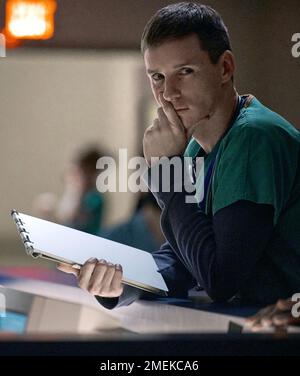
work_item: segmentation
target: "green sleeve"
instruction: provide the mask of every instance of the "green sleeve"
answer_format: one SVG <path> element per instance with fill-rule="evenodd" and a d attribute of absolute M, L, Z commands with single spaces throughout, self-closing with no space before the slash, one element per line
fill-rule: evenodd
<path fill-rule="evenodd" d="M 280 214 L 289 198 L 293 183 L 296 169 L 298 152 L 290 149 L 298 147 L 289 138 L 282 129 L 265 129 L 254 125 L 235 130 L 233 130 L 220 146 L 213 183 L 213 199 L 212 203 L 213 215 L 219 210 L 239 200 L 248 200 L 256 203 L 269 204 L 274 207 L 274 225 L 276 225 Z"/>

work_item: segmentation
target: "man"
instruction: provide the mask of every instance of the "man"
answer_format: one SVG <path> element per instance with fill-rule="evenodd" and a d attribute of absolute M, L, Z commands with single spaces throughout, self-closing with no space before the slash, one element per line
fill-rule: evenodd
<path fill-rule="evenodd" d="M 151 157 L 171 157 L 175 156 L 204 157 L 205 163 L 204 198 L 200 203 L 185 203 L 186 193 L 182 182 L 183 192 L 175 192 L 175 183 L 171 178 L 171 192 L 160 192 L 154 193 L 162 209 L 161 224 L 167 243 L 153 254 L 160 270 L 168 286 L 170 296 L 187 297 L 187 291 L 197 284 L 203 288 L 213 300 L 222 301 L 238 298 L 246 302 L 259 303 L 273 303 L 280 297 L 287 297 L 300 290 L 300 181 L 299 166 L 300 136 L 298 131 L 284 119 L 264 106 L 252 95 L 238 96 L 234 86 L 235 59 L 232 53 L 227 30 L 219 15 L 209 7 L 193 3 L 180 3 L 170 5 L 158 11 L 147 24 L 142 39 L 142 51 L 153 94 L 158 104 L 157 117 L 144 134 L 144 155 L 152 171 Z M 130 287 L 121 285 L 122 267 L 91 259 L 84 265 L 79 273 L 67 267 L 59 266 L 62 271 L 78 273 L 80 286 L 95 295 L 102 305 L 110 308 L 131 302 L 138 297 Z"/>

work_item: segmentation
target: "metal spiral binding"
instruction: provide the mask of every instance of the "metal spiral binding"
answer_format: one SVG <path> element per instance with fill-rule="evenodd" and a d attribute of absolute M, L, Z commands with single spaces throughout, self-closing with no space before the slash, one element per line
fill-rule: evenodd
<path fill-rule="evenodd" d="M 23 226 L 25 225 L 24 223 L 19 216 L 19 214 L 15 209 L 11 211 L 11 215 L 16 225 L 21 238 L 25 247 L 26 253 L 31 256 L 36 258 L 40 255 L 34 251 L 33 243 L 30 239 L 29 237 L 29 233 L 27 231 Z"/>

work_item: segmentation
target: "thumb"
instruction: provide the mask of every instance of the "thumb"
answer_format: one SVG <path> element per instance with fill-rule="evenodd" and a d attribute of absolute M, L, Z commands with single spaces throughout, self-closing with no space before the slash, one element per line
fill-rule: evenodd
<path fill-rule="evenodd" d="M 57 269 L 61 271 L 66 273 L 75 275 L 77 277 L 79 274 L 79 270 L 72 267 L 72 266 L 60 263 L 56 265 Z"/>

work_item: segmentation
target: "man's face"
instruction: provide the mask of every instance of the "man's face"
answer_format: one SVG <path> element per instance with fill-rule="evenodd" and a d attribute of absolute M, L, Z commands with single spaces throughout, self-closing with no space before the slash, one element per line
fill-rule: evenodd
<path fill-rule="evenodd" d="M 158 97 L 161 92 L 164 98 L 172 104 L 187 131 L 188 138 L 193 135 L 195 131 L 200 129 L 214 113 L 221 98 L 222 90 L 222 67 L 220 63 L 214 64 L 211 61 L 208 53 L 201 48 L 199 40 L 196 34 L 191 34 L 187 36 L 179 39 L 168 40 L 156 47 L 149 48 L 145 51 L 144 58 L 146 68 L 150 81 L 153 94 L 159 105 Z"/>

